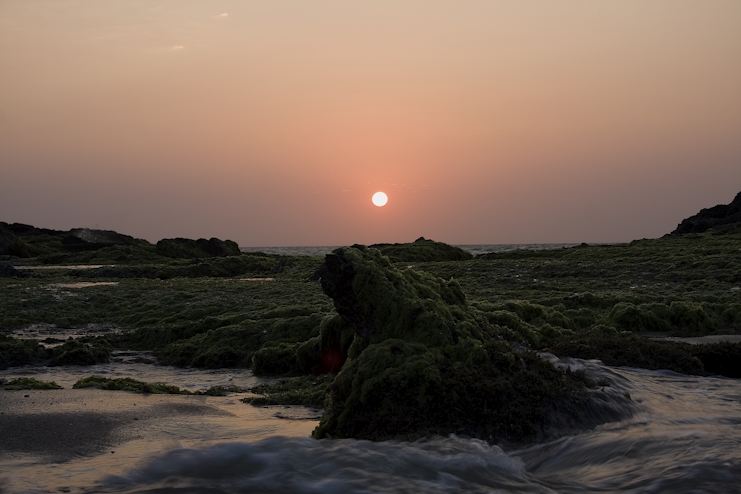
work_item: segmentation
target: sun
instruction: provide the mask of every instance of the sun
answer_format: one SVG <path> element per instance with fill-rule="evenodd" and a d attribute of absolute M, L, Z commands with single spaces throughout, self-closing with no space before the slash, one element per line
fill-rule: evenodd
<path fill-rule="evenodd" d="M 376 192 L 372 197 L 372 201 L 375 206 L 381 207 L 385 205 L 387 205 L 386 204 L 388 200 L 388 196 L 383 192 Z"/>

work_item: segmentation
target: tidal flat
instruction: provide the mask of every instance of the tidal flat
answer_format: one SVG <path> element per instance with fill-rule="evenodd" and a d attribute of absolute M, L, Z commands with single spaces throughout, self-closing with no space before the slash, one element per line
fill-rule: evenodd
<path fill-rule="evenodd" d="M 33 390 L 35 397 L 63 393 L 66 401 L 89 393 L 125 408 L 132 391 L 71 389 L 72 383 L 103 371 L 111 379 L 135 378 L 147 396 L 148 384 L 177 386 L 196 396 L 161 397 L 165 400 L 226 400 L 231 414 L 236 407 L 260 410 L 288 428 L 270 425 L 272 433 L 292 435 L 290 427 L 306 436 L 329 405 L 338 414 L 345 413 L 332 402 L 334 376 L 364 348 L 355 343 L 356 335 L 338 322 L 336 305 L 313 277 L 326 258 L 255 253 L 217 257 L 169 258 L 149 247 L 112 245 L 84 252 L 58 252 L 23 258 L 5 258 L 17 273 L 0 278 L 0 368 L 0 378 L 9 384 L 15 379 L 32 377 L 61 384 L 65 390 Z M 396 245 L 387 270 L 418 283 L 440 280 L 463 295 L 453 303 L 454 318 L 477 320 L 483 347 L 505 367 L 517 361 L 533 367 L 532 355 L 558 355 L 563 370 L 589 372 L 575 377 L 564 374 L 577 395 L 580 389 L 624 398 L 627 413 L 612 424 L 631 424 L 646 411 L 645 389 L 656 387 L 653 375 L 621 371 L 623 378 L 642 382 L 634 387 L 613 381 L 608 367 L 584 359 L 598 359 L 608 365 L 698 376 L 712 384 L 717 377 L 740 378 L 741 343 L 730 342 L 741 334 L 741 235 L 701 233 L 613 245 L 585 245 L 545 250 L 515 250 L 472 256 L 453 255 L 453 260 L 425 260 L 436 255 L 432 244 L 405 258 L 404 249 Z M 467 454 L 479 447 L 484 455 L 514 454 L 528 459 L 527 444 L 551 444 L 564 439 L 542 435 L 507 436 L 513 429 L 493 427 L 488 447 L 456 439 L 435 447 Z M 113 422 L 97 445 L 131 445 L 128 421 Z M 377 440 L 432 440 L 436 435 L 429 423 L 419 429 L 411 422 L 408 434 L 396 432 L 371 438 Z M 179 446 L 206 447 L 215 441 L 244 439 L 236 429 L 222 436 L 203 435 L 205 443 L 182 440 Z M 12 400 L 3 400 L 3 415 L 17 417 L 30 412 L 14 409 L 24 402 L 17 393 Z M 460 420 L 437 434 L 469 435 L 479 430 Z M 446 386 L 460 394 L 471 382 L 442 379 Z M 681 339 L 713 336 L 719 341 L 709 345 L 684 343 Z M 313 448 L 287 439 L 278 449 Z M 224 397 L 203 395 L 212 386 L 221 386 Z M 195 381 L 181 377 L 195 371 L 208 376 Z M 166 454 L 167 447 L 148 445 L 151 454 Z M 452 373 L 476 380 L 463 365 Z M 423 382 L 405 387 L 403 393 L 428 386 Z M 407 410 L 398 401 L 385 410 Z M 359 437 L 349 429 L 339 429 L 347 437 Z M 93 448 L 82 456 L 93 457 L 101 450 Z M 739 465 L 732 462 L 729 475 L 733 478 Z M 541 484 L 525 491 L 546 492 Z M 541 420 L 540 409 L 534 408 L 533 420 Z M 490 415 L 493 402 L 481 402 Z M 487 338 L 502 342 L 487 347 Z M 142 452 L 130 456 L 142 462 Z M 259 443 L 268 450 L 276 444 Z M 661 404 L 663 414 L 672 406 Z M 203 409 L 204 415 L 221 413 Z M 124 368 L 136 373 L 123 376 Z"/>

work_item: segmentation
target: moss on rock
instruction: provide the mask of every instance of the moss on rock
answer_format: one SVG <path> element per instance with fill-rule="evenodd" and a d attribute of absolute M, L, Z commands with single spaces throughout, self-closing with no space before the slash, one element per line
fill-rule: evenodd
<path fill-rule="evenodd" d="M 325 293 L 331 297 L 342 321 L 357 333 L 348 351 L 348 359 L 330 387 L 329 400 L 320 424 L 314 432 L 315 437 L 352 437 L 376 440 L 419 437 L 431 434 L 462 433 L 497 441 L 504 440 L 518 441 L 540 439 L 555 432 L 550 426 L 550 418 L 556 407 L 565 412 L 560 421 L 583 426 L 606 420 L 586 410 L 594 411 L 583 377 L 557 368 L 528 350 L 518 351 L 503 338 L 511 333 L 491 324 L 481 313 L 469 306 L 456 280 L 445 281 L 411 269 L 399 270 L 378 249 L 354 246 L 334 250 L 317 273 Z"/>
<path fill-rule="evenodd" d="M 136 380 L 132 378 L 116 378 L 112 379 L 94 375 L 78 380 L 72 387 L 78 389 L 92 387 L 107 390 L 118 390 L 149 394 L 194 394 L 186 390 L 182 390 L 177 386 L 160 383 L 149 383 Z"/>
<path fill-rule="evenodd" d="M 104 338 L 92 339 L 88 342 L 74 340 L 70 339 L 61 345 L 53 348 L 49 351 L 50 357 L 48 364 L 50 366 L 75 365 L 92 365 L 100 363 L 108 362 L 112 349 L 111 345 Z"/>
<path fill-rule="evenodd" d="M 21 339 L 0 333 L 0 370 L 10 367 L 25 365 L 33 363 L 45 357 L 45 352 L 42 346 L 34 339 Z"/>
<path fill-rule="evenodd" d="M 0 385 L 3 385 L 5 390 L 43 390 L 64 389 L 53 381 L 43 381 L 32 378 L 17 378 L 5 383 L 0 382 Z"/>
<path fill-rule="evenodd" d="M 378 249 L 384 255 L 388 257 L 393 262 L 418 262 L 469 260 L 474 256 L 460 248 L 421 237 L 411 243 L 375 244 L 370 247 Z"/>

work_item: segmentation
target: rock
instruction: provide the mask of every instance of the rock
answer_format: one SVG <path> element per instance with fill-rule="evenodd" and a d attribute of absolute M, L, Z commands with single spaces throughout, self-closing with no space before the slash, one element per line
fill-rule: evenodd
<path fill-rule="evenodd" d="M 719 233 L 741 233 L 741 192 L 739 192 L 731 203 L 727 205 L 719 205 L 709 208 L 703 209 L 695 215 L 683 220 L 670 235 L 679 235 L 693 233 L 701 233 L 706 231 L 712 229 Z"/>
<path fill-rule="evenodd" d="M 31 257 L 36 254 L 35 250 L 16 235 L 13 231 L 9 229 L 7 224 L 0 222 L 0 255 L 6 255 L 25 258 Z"/>
<path fill-rule="evenodd" d="M 389 257 L 392 262 L 418 262 L 447 261 L 468 260 L 473 258 L 473 255 L 459 248 L 443 243 L 430 240 L 420 237 L 412 243 L 376 244 L 369 246 L 372 248 L 377 248 L 384 255 Z"/>
<path fill-rule="evenodd" d="M 336 249 L 316 273 L 326 294 L 333 299 L 340 320 L 357 333 L 347 351 L 347 359 L 331 386 L 328 404 L 313 437 L 349 437 L 377 440 L 396 438 L 412 439 L 433 434 L 457 433 L 497 441 L 518 441 L 537 440 L 564 433 L 568 428 L 583 428 L 616 418 L 615 413 L 600 410 L 584 385 L 590 381 L 583 375 L 560 370 L 530 350 L 517 350 L 503 338 L 508 332 L 490 323 L 469 305 L 456 280 L 445 281 L 411 269 L 398 270 L 379 250 L 360 246 Z"/>
<path fill-rule="evenodd" d="M 8 277 L 25 278 L 30 277 L 30 274 L 19 270 L 10 265 L 6 264 L 0 264 L 0 278 Z"/>
<path fill-rule="evenodd" d="M 202 238 L 197 240 L 181 238 L 175 238 L 171 239 L 163 239 L 156 243 L 157 253 L 164 256 L 176 258 L 193 258 L 216 257 L 234 256 L 241 255 L 238 245 L 234 242 L 230 240 L 223 241 L 216 238 L 212 238 L 208 240 Z"/>

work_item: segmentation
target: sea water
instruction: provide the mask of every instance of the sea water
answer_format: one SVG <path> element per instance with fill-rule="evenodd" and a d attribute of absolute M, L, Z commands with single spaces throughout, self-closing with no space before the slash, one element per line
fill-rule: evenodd
<path fill-rule="evenodd" d="M 116 446 L 116 453 L 77 457 L 59 464 L 32 457 L 0 463 L 0 492 L 71 492 L 182 493 L 209 492 L 326 493 L 559 492 L 741 492 L 741 379 L 688 376 L 671 372 L 607 367 L 600 362 L 550 357 L 556 364 L 584 370 L 614 391 L 630 397 L 634 408 L 632 418 L 543 443 L 512 448 L 463 437 L 435 437 L 414 442 L 310 439 L 310 430 L 317 424 L 318 412 L 300 407 L 255 407 L 241 403 L 238 395 L 208 398 L 209 404 L 230 412 L 223 417 L 177 419 L 148 432 L 144 437 Z M 122 359 L 84 372 L 137 377 L 192 389 L 218 383 L 254 384 L 257 379 L 244 369 L 188 370 Z M 0 377 L 31 375 L 68 384 L 81 375 L 79 368 L 67 367 L 51 370 L 29 368 L 7 369 Z M 124 393 L 82 390 L 78 392 Z"/>

